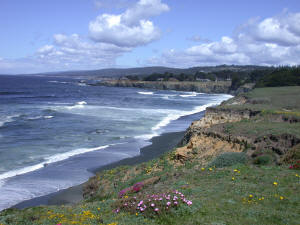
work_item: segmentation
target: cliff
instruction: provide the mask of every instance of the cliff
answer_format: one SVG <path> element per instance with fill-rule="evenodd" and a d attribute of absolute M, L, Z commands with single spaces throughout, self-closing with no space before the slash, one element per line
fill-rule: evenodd
<path fill-rule="evenodd" d="M 207 108 L 205 115 L 202 119 L 193 122 L 187 130 L 181 143 L 182 147 L 176 150 L 176 158 L 180 161 L 191 159 L 187 157 L 193 153 L 197 155 L 198 160 L 203 164 L 208 155 L 213 156 L 226 152 L 239 152 L 244 151 L 254 162 L 258 157 L 265 156 L 269 157 L 270 161 L 278 164 L 282 162 L 291 149 L 300 144 L 300 119 L 298 113 L 297 101 L 292 105 L 288 95 L 282 96 L 279 89 L 277 94 L 275 89 L 269 96 L 256 89 L 250 93 L 239 96 L 222 103 L 219 107 Z M 273 99 L 285 98 L 280 105 L 265 99 Z M 288 104 L 291 109 L 287 111 L 279 111 L 286 108 Z M 295 87 L 295 89 L 299 92 L 299 87 Z M 260 95 L 264 94 L 263 99 Z"/>
<path fill-rule="evenodd" d="M 186 82 L 168 81 L 140 81 L 118 80 L 106 80 L 108 81 L 104 81 L 94 84 L 95 85 L 99 85 L 111 87 L 131 87 L 149 89 L 165 90 L 188 91 L 192 91 L 204 93 L 230 93 L 231 81 L 209 82 L 190 82 L 184 81 Z"/>

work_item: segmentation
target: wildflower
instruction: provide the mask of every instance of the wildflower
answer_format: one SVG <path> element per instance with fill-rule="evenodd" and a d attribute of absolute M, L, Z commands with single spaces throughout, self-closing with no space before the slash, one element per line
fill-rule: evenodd
<path fill-rule="evenodd" d="M 174 205 L 178 205 L 178 202 L 176 201 L 175 200 Z"/>
<path fill-rule="evenodd" d="M 100 210 L 99 206 L 97 209 Z"/>
<path fill-rule="evenodd" d="M 234 172 L 238 172 L 238 170 L 236 169 L 234 169 Z"/>
<path fill-rule="evenodd" d="M 171 204 L 171 202 L 167 202 L 167 206 L 170 206 Z"/>
<path fill-rule="evenodd" d="M 123 197 L 126 199 L 129 197 L 127 195 Z"/>
<path fill-rule="evenodd" d="M 297 174 L 294 175 L 297 177 L 299 177 L 299 175 Z"/>
<path fill-rule="evenodd" d="M 136 213 L 136 216 L 138 216 L 138 213 Z"/>
<path fill-rule="evenodd" d="M 260 199 L 264 200 L 264 197 L 263 197 Z"/>
<path fill-rule="evenodd" d="M 279 184 L 277 182 L 273 182 L 273 185 L 276 186 Z"/>
<path fill-rule="evenodd" d="M 232 178 L 233 182 L 235 179 L 233 176 Z"/>
<path fill-rule="evenodd" d="M 285 198 L 282 196 L 280 196 L 280 200 L 283 200 Z"/>
<path fill-rule="evenodd" d="M 214 169 L 210 168 L 209 167 L 209 171 L 212 171 Z"/>
<path fill-rule="evenodd" d="M 186 201 L 187 205 L 192 205 L 192 201 L 187 201 L 187 203 Z"/>
<path fill-rule="evenodd" d="M 155 208 L 154 211 L 157 212 L 160 210 L 157 208 Z"/>
<path fill-rule="evenodd" d="M 152 202 L 151 207 L 154 207 L 156 205 L 153 203 Z"/>
<path fill-rule="evenodd" d="M 204 171 L 206 169 L 202 167 L 201 170 Z"/>
<path fill-rule="evenodd" d="M 249 198 L 253 198 L 253 195 L 251 194 L 250 193 Z"/>

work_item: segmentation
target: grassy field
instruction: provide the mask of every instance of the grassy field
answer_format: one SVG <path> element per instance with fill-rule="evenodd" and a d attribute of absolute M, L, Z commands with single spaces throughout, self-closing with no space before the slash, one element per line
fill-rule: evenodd
<path fill-rule="evenodd" d="M 260 167 L 247 164 L 238 164 L 230 167 L 220 168 L 203 168 L 196 162 L 189 163 L 175 167 L 170 159 L 171 152 L 158 159 L 133 167 L 119 167 L 115 169 L 102 172 L 95 178 L 98 191 L 93 197 L 75 206 L 55 206 L 30 208 L 22 211 L 16 210 L 8 210 L 0 213 L 0 224 L 88 224 L 199 224 L 295 224 L 299 224 L 300 218 L 300 177 L 296 170 L 290 170 L 285 167 L 271 166 L 264 166 Z M 113 212 L 125 202 L 136 197 L 137 201 L 147 199 L 149 195 L 161 193 L 168 193 L 173 190 L 177 190 L 184 194 L 186 198 L 192 201 L 192 205 L 180 204 L 172 207 L 168 210 L 154 214 L 148 214 L 139 210 L 128 210 L 124 208 L 117 213 Z M 159 181 L 154 184 L 145 186 L 137 193 L 128 193 L 120 200 L 118 196 L 120 190 L 152 177 L 160 177 Z"/>
<path fill-rule="evenodd" d="M 224 107 L 245 109 L 246 108 L 256 110 L 261 110 L 273 112 L 280 112 L 289 114 L 293 114 L 293 112 L 300 112 L 300 86 L 291 86 L 287 87 L 279 87 L 257 88 L 249 92 L 242 95 L 249 99 L 249 103 L 242 105 L 224 105 Z M 228 103 L 235 100 L 231 99 Z"/>

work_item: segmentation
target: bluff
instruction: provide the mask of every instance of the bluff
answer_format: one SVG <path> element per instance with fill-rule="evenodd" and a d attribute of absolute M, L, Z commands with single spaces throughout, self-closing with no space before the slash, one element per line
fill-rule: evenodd
<path fill-rule="evenodd" d="M 131 87 L 149 89 L 166 90 L 187 91 L 192 92 L 192 91 L 204 93 L 230 93 L 231 81 L 209 82 L 192 82 L 186 81 L 182 82 L 172 81 L 139 81 L 119 80 L 108 80 L 104 81 L 98 82 L 92 85 L 98 85 L 112 87 Z"/>

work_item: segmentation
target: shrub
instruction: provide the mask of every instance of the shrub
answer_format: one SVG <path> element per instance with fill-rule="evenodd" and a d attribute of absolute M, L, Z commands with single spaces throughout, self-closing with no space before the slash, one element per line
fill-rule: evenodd
<path fill-rule="evenodd" d="M 247 159 L 247 157 L 245 153 L 241 152 L 227 152 L 229 153 L 224 153 L 216 157 L 209 165 L 209 167 L 216 167 L 221 168 L 223 167 L 230 166 L 241 163 L 242 164 L 246 163 Z"/>
<path fill-rule="evenodd" d="M 273 162 L 273 160 L 271 156 L 269 155 L 263 155 L 256 157 L 253 162 L 254 164 L 261 165 L 267 165 Z"/>

